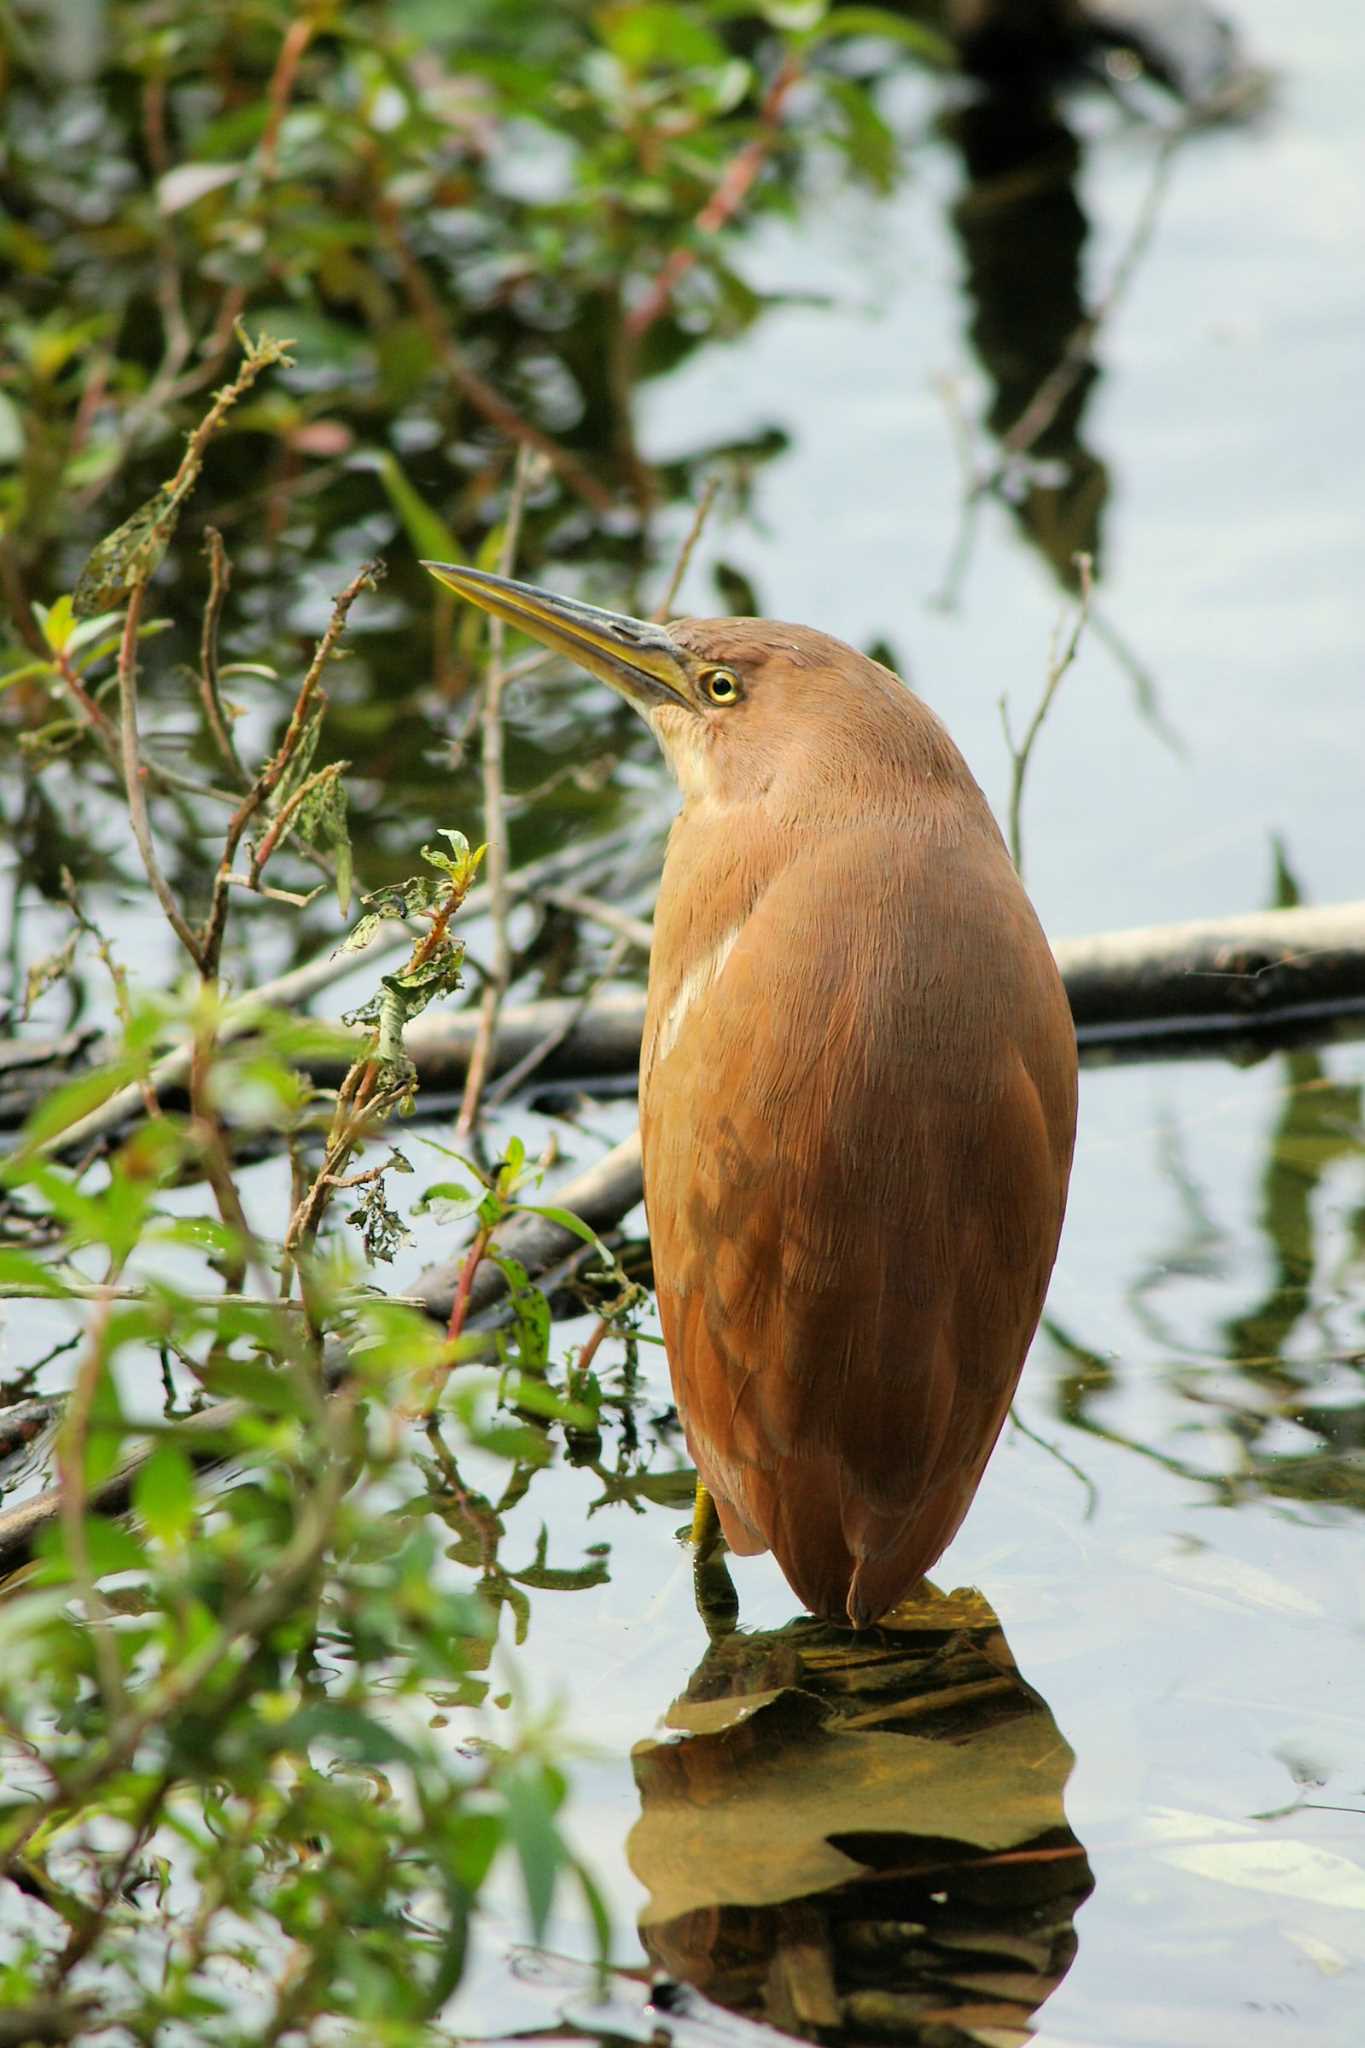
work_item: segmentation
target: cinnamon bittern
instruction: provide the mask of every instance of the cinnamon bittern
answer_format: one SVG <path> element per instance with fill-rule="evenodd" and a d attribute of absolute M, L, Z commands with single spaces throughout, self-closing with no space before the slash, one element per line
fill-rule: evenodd
<path fill-rule="evenodd" d="M 941 721 L 889 669 L 809 628 L 750 618 L 642 622 L 474 569 L 427 564 L 454 591 L 604 680 L 646 718 L 682 788 L 656 908 L 640 1075 L 645 1194 L 658 1301 L 674 1392 L 691 1454 L 733 1552 L 772 1550 L 794 1592 L 815 1614 L 865 1627 L 887 1613 L 936 1561 L 967 1511 L 1006 1415 L 1040 1314 L 1061 1230 L 1075 1132 L 1077 1060 L 1070 1008 L 1053 957 L 982 793 Z"/>

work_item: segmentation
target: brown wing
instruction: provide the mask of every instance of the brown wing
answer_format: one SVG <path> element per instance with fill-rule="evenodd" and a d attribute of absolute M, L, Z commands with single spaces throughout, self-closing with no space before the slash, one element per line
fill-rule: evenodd
<path fill-rule="evenodd" d="M 771 1548 L 798 1596 L 816 1612 L 862 1625 L 886 1611 L 936 1559 L 964 1516 L 1005 1416 L 1042 1304 L 1060 1229 L 1075 1128 L 1075 1045 L 1069 1009 L 1047 944 L 999 843 L 976 834 L 953 849 L 916 844 L 887 826 L 827 838 L 788 864 L 761 895 L 721 968 L 644 1075 L 642 1110 L 647 1201 L 661 1317 L 687 1442 L 736 1551 Z"/>

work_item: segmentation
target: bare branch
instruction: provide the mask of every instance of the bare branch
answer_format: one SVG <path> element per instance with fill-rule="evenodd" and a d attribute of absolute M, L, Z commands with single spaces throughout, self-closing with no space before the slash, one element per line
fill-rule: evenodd
<path fill-rule="evenodd" d="M 1044 689 L 1021 743 L 1016 748 L 1009 723 L 1007 701 L 1003 696 L 1000 701 L 1001 720 L 1012 763 L 1011 788 L 1008 815 L 1008 842 L 1016 870 L 1023 873 L 1022 830 L 1021 814 L 1025 780 L 1032 752 L 1063 678 L 1076 659 L 1089 612 L 1092 588 L 1092 561 L 1088 554 L 1077 553 L 1073 558 L 1079 576 L 1079 595 L 1071 631 L 1064 646 L 1059 653 L 1060 620 L 1054 628 Z"/>
<path fill-rule="evenodd" d="M 615 932 L 632 946 L 648 954 L 654 944 L 651 922 L 634 916 L 595 896 L 560 887 L 547 887 L 538 892 L 539 900 L 556 906 Z"/>
<path fill-rule="evenodd" d="M 128 600 L 118 664 L 121 761 L 132 832 L 149 881 L 167 920 L 197 968 L 204 969 L 204 956 L 199 937 L 191 930 L 161 870 L 152 836 L 139 743 L 137 681 L 137 638 L 146 589 L 145 581 L 134 586 Z"/>
<path fill-rule="evenodd" d="M 705 239 L 719 234 L 742 208 L 754 183 L 778 143 L 785 101 L 802 74 L 797 59 L 788 53 L 765 94 L 758 115 L 758 132 L 737 152 L 723 172 L 709 200 L 696 217 L 691 238 L 674 246 L 644 298 L 627 314 L 624 332 L 630 343 L 637 344 L 669 306 L 677 286 L 698 261 Z"/>
<path fill-rule="evenodd" d="M 495 616 L 489 620 L 490 658 L 481 714 L 481 755 L 486 853 L 485 859 L 493 929 L 492 962 L 482 996 L 479 1036 L 470 1065 L 456 1129 L 456 1146 L 465 1141 L 476 1122 L 498 1010 L 510 982 L 513 960 L 508 929 L 510 902 L 508 889 L 509 847 L 506 819 L 502 698 L 506 680 L 504 622 Z M 518 451 L 499 560 L 499 574 L 509 576 L 515 561 L 530 470 L 526 446 Z"/>
<path fill-rule="evenodd" d="M 221 533 L 213 526 L 205 529 L 205 550 L 210 564 L 210 588 L 203 615 L 200 652 L 199 687 L 208 729 L 223 759 L 240 787 L 245 788 L 249 780 L 240 760 L 220 695 L 218 641 L 221 616 L 231 578 L 231 568 Z"/>
<path fill-rule="evenodd" d="M 565 485 L 599 515 L 611 510 L 611 493 L 558 441 L 528 420 L 470 364 L 450 328 L 439 300 L 424 268 L 408 242 L 400 210 L 387 192 L 377 190 L 373 203 L 377 221 L 396 264 L 412 311 L 455 389 L 481 415 L 520 448 L 541 454 Z"/>
<path fill-rule="evenodd" d="M 670 616 L 692 556 L 704 530 L 720 488 L 721 478 L 713 475 L 706 482 L 689 529 L 680 549 L 666 589 L 653 615 L 654 621 L 663 622 Z"/>

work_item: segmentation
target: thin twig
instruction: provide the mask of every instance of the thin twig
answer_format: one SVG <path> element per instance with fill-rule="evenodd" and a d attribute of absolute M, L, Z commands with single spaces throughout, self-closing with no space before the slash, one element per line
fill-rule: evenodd
<path fill-rule="evenodd" d="M 637 344 L 668 307 L 679 283 L 699 261 L 704 238 L 718 234 L 739 213 L 758 175 L 778 142 L 785 101 L 802 74 L 797 58 L 788 53 L 765 94 L 758 115 L 758 132 L 734 156 L 723 172 L 709 200 L 697 215 L 690 240 L 673 248 L 644 298 L 625 317 L 624 332 L 631 344 Z"/>
<path fill-rule="evenodd" d="M 238 755 L 230 725 L 225 714 L 220 691 L 218 642 L 221 616 L 231 579 L 231 566 L 221 534 L 217 528 L 210 526 L 205 529 L 205 552 L 209 560 L 210 588 L 203 615 L 200 652 L 199 686 L 207 727 L 221 755 L 239 786 L 246 788 L 249 779 Z"/>
<path fill-rule="evenodd" d="M 157 298 L 161 314 L 164 339 L 162 360 L 152 381 L 157 388 L 170 387 L 187 360 L 194 342 L 185 313 L 183 283 L 173 222 L 157 207 Z M 142 98 L 143 130 L 153 175 L 160 180 L 172 166 L 166 131 L 166 72 L 158 68 L 145 78 Z"/>
<path fill-rule="evenodd" d="M 373 589 L 384 570 L 378 559 L 367 561 L 333 600 L 332 612 L 296 694 L 285 733 L 272 756 L 260 770 L 230 820 L 200 941 L 205 974 L 217 974 L 226 924 L 236 856 L 247 827 L 271 798 L 285 773 L 317 709 L 323 674 L 336 652 L 354 602 L 365 588 Z M 283 812 L 274 822 L 251 864 L 250 876 L 253 886 L 278 842 L 285 820 Z M 339 763 L 310 779 L 313 788 L 322 777 L 339 772 Z M 292 816 L 302 789 L 285 809 Z"/>
<path fill-rule="evenodd" d="M 1111 320 L 1152 240 L 1178 148 L 1201 121 L 1191 114 L 1163 137 L 1138 214 L 1110 281 L 1096 305 L 1076 323 L 1055 361 L 1008 429 L 997 437 L 998 454 L 987 467 L 978 469 L 973 458 L 970 433 L 962 422 L 952 380 L 939 381 L 959 459 L 966 472 L 956 535 L 942 581 L 931 602 L 942 611 L 955 607 L 975 540 L 978 508 L 983 497 L 998 491 L 1050 427 L 1090 367 L 1099 333 Z"/>
<path fill-rule="evenodd" d="M 1024 409 L 1000 441 L 1004 457 L 996 478 L 1009 463 L 1028 451 L 1047 432 L 1089 365 L 1097 332 L 1108 321 L 1127 290 L 1138 265 L 1151 242 L 1176 154 L 1194 124 L 1182 122 L 1162 141 L 1142 205 L 1108 287 L 1093 311 L 1081 320 L 1071 334 L 1054 369 L 1045 377 Z"/>
<path fill-rule="evenodd" d="M 161 1299 L 152 1286 L 110 1286 L 59 1279 L 60 1295 L 20 1282 L 0 1282 L 0 1299 L 66 1299 L 97 1302 L 101 1301 L 155 1304 Z M 237 1307 L 295 1311 L 301 1306 L 296 1300 L 279 1300 L 274 1294 L 260 1295 L 230 1291 L 207 1294 L 186 1293 L 173 1283 L 168 1283 L 173 1304 L 208 1308 Z M 337 1305 L 363 1307 L 378 1297 L 361 1288 L 352 1294 L 338 1294 Z M 385 1292 L 382 1298 L 386 1305 L 392 1303 L 419 1308 L 425 1306 L 420 1297 Z"/>
<path fill-rule="evenodd" d="M 12 620 L 22 642 L 37 659 L 55 667 L 78 710 L 81 720 L 95 735 L 116 770 L 119 763 L 117 732 L 107 715 L 86 689 L 84 680 L 64 650 L 51 646 L 36 617 L 21 577 L 17 552 L 10 536 L 0 536 L 0 581 Z"/>
<path fill-rule="evenodd" d="M 596 896 L 560 887 L 548 887 L 537 892 L 539 901 L 551 904 L 615 932 L 632 946 L 648 954 L 652 950 L 653 932 L 651 923 L 628 913 Z"/>
<path fill-rule="evenodd" d="M 945 410 L 961 480 L 961 489 L 956 532 L 940 585 L 928 600 L 935 610 L 949 612 L 955 609 L 973 549 L 983 490 L 974 450 L 973 428 L 962 406 L 957 380 L 948 374 L 935 377 L 934 386 Z"/>
<path fill-rule="evenodd" d="M 192 370 L 183 369 L 193 344 L 185 322 L 173 231 L 168 224 L 160 242 L 158 288 L 167 340 L 161 364 L 139 400 L 126 411 L 121 425 L 119 459 L 88 489 L 82 503 L 91 504 L 123 466 L 135 443 L 143 421 L 204 387 L 217 373 L 227 355 L 247 299 L 247 289 L 238 282 L 226 286 L 212 330 L 203 346 L 204 360 Z M 258 147 L 257 170 L 262 189 L 276 176 L 279 133 L 296 81 L 300 61 L 318 26 L 318 9 L 296 16 L 285 33 L 266 95 L 267 119 Z M 149 81 L 144 113 L 150 159 L 159 176 L 166 167 L 164 131 L 164 80 Z"/>
<path fill-rule="evenodd" d="M 447 1327 L 448 1341 L 453 1345 L 462 1335 L 474 1278 L 491 1241 L 493 1233 L 493 1225 L 480 1227 L 466 1254 Z M 449 1366 L 443 1369 L 442 1386 L 449 1372 Z"/>
<path fill-rule="evenodd" d="M 319 10 L 315 9 L 294 17 L 284 35 L 266 95 L 268 109 L 267 120 L 260 139 L 257 162 L 262 181 L 270 182 L 276 173 L 279 134 L 293 90 L 301 60 L 317 28 Z"/>
<path fill-rule="evenodd" d="M 1089 624 L 1090 633 L 1107 651 L 1120 671 L 1131 684 L 1138 711 L 1173 754 L 1182 758 L 1188 754 L 1188 747 L 1180 732 L 1169 721 L 1162 705 L 1156 680 L 1127 639 L 1102 607 L 1092 599 Z"/>
<path fill-rule="evenodd" d="M 285 1234 L 280 1265 L 281 1295 L 288 1295 L 302 1250 L 311 1248 L 331 1199 L 338 1188 L 379 1177 L 385 1169 L 349 1182 L 345 1171 L 356 1150 L 376 1125 L 409 1095 L 408 1076 L 380 1060 L 380 1032 L 376 1026 L 368 1032 L 365 1045 L 350 1067 L 338 1091 L 321 1168 L 294 1209 Z M 405 974 L 416 977 L 449 946 L 448 926 L 466 901 L 476 862 L 470 861 L 449 881 L 439 906 L 428 913 L 428 930 L 414 943 Z"/>
<path fill-rule="evenodd" d="M 1054 627 L 1045 687 L 1021 742 L 1016 748 L 1009 723 L 1007 699 L 1002 696 L 999 708 L 1012 768 L 1008 818 L 1008 838 L 1011 855 L 1017 870 L 1023 873 L 1022 826 L 1021 814 L 1025 780 L 1032 752 L 1063 678 L 1075 661 L 1088 616 L 1092 589 L 1092 564 L 1090 555 L 1078 552 L 1072 559 L 1078 571 L 1079 593 L 1071 631 L 1064 648 L 1058 653 L 1060 622 Z"/>
<path fill-rule="evenodd" d="M 184 372 L 165 395 L 167 403 L 177 402 L 203 389 L 218 373 L 231 350 L 240 318 L 246 306 L 248 294 L 245 285 L 233 284 L 225 289 L 208 340 L 202 345 L 203 360 L 193 369 Z"/>
<path fill-rule="evenodd" d="M 488 1092 L 485 1099 L 487 1108 L 498 1107 L 509 1098 L 558 1046 L 566 1039 L 601 988 L 617 971 L 631 942 L 621 935 L 612 947 L 600 973 L 583 991 L 576 1003 L 571 1005 L 563 1018 L 514 1065 L 510 1068 Z"/>
<path fill-rule="evenodd" d="M 1014 1429 L 1039 1448 L 1052 1457 L 1079 1481 L 1086 1494 L 1086 1504 L 1083 1520 L 1091 1520 L 1099 1505 L 1099 1491 L 1091 1477 L 1056 1444 L 1043 1437 L 1022 1419 L 1016 1408 L 1012 1406 L 1009 1412 L 1009 1418 Z"/>
<path fill-rule="evenodd" d="M 15 626 L 24 645 L 40 660 L 52 664 L 76 707 L 82 723 L 88 728 L 116 773 L 121 773 L 118 730 L 97 700 L 87 690 L 85 680 L 65 649 L 51 647 L 41 629 L 18 575 L 17 563 L 9 542 L 0 536 L 0 578 Z M 238 801 L 235 793 L 205 784 L 144 753 L 143 768 L 148 782 L 231 806 Z"/>
<path fill-rule="evenodd" d="M 672 612 L 677 596 L 693 554 L 707 522 L 720 488 L 721 480 L 719 476 L 713 475 L 706 481 L 691 524 L 680 549 L 665 592 L 652 616 L 656 622 L 665 622 Z"/>
<path fill-rule="evenodd" d="M 586 1375 L 603 1341 L 616 1330 L 616 1315 L 605 1315 L 600 1317 L 582 1346 L 570 1370 L 570 1384 L 580 1383 Z"/>
<path fill-rule="evenodd" d="M 490 896 L 493 939 L 491 964 L 482 995 L 479 1036 L 468 1071 L 455 1136 L 457 1146 L 465 1142 L 477 1119 L 499 1008 L 511 980 L 513 957 L 508 930 L 510 903 L 508 887 L 509 847 L 505 806 L 504 742 L 502 700 L 505 683 L 505 627 L 500 617 L 490 618 L 490 659 L 481 712 L 481 760 L 486 851 L 485 868 Z M 515 563 L 530 467 L 528 452 L 523 444 L 518 453 L 499 558 L 499 573 L 508 577 Z"/>
<path fill-rule="evenodd" d="M 540 453 L 570 489 L 599 515 L 611 510 L 612 495 L 561 443 L 522 416 L 511 403 L 470 364 L 450 328 L 439 299 L 421 263 L 408 242 L 401 213 L 388 193 L 379 189 L 372 202 L 377 221 L 396 264 L 409 304 L 438 360 L 458 392 L 481 415 L 519 447 Z"/>
<path fill-rule="evenodd" d="M 110 1612 L 99 1587 L 89 1550 L 86 1515 L 86 1455 L 91 1413 L 106 1364 L 105 1345 L 113 1303 L 107 1289 L 97 1295 L 97 1308 L 87 1331 L 85 1349 L 58 1438 L 58 1461 L 62 1490 L 61 1523 L 70 1568 L 89 1621 L 95 1663 L 107 1715 L 114 1722 L 127 1708 L 127 1696 Z"/>
<path fill-rule="evenodd" d="M 227 1002 L 217 1024 L 220 1045 L 250 1034 L 263 1012 L 271 1008 L 301 1010 L 314 996 L 372 962 L 412 943 L 412 926 L 399 922 L 384 922 L 367 946 L 348 951 L 330 944 L 322 954 Z M 588 847 L 546 855 L 509 877 L 509 892 L 514 896 L 531 895 L 558 874 L 590 873 L 621 858 L 631 836 L 626 832 L 607 835 Z M 114 1092 L 103 1104 L 35 1148 L 37 1157 L 87 1147 L 138 1113 L 142 1098 L 141 1084 L 134 1082 Z M 154 1089 L 163 1092 L 183 1086 L 190 1072 L 192 1047 L 181 1044 L 152 1065 L 147 1080 Z M 489 890 L 480 886 L 466 898 L 466 915 L 471 917 L 488 912 Z"/>
<path fill-rule="evenodd" d="M 64 1949 L 53 1958 L 46 1986 L 55 1995 L 94 1945 L 105 1926 L 111 1911 L 123 1897 L 124 1888 L 158 1821 L 165 1800 L 176 1783 L 176 1771 L 173 1767 L 165 1769 L 154 1779 L 129 1826 L 128 1839 L 113 1866 L 101 1872 L 98 1901 L 88 1914 L 73 1926 Z"/>
<path fill-rule="evenodd" d="M 1178 149 L 1197 124 L 1189 118 L 1170 131 L 1161 142 L 1146 193 L 1109 284 L 1092 311 L 1084 316 L 1071 332 L 1058 359 L 999 442 L 1001 454 L 994 466 L 974 483 L 976 496 L 998 487 L 1015 463 L 1047 432 L 1090 365 L 1097 335 L 1113 316 L 1151 242 Z"/>
<path fill-rule="evenodd" d="M 289 342 L 262 335 L 254 344 L 239 326 L 235 331 L 244 355 L 234 379 L 214 393 L 210 407 L 187 435 L 185 450 L 177 469 L 164 488 L 173 506 L 182 503 L 194 486 L 202 469 L 208 445 L 238 401 L 248 392 L 263 372 L 276 365 L 292 368 L 292 360 L 288 355 Z"/>
<path fill-rule="evenodd" d="M 190 928 L 160 868 L 152 837 L 139 744 L 137 684 L 137 638 L 146 589 L 145 581 L 135 585 L 128 599 L 118 663 L 121 760 L 131 828 L 149 881 L 169 924 L 197 967 L 202 969 L 204 960 L 199 938 Z"/>
<path fill-rule="evenodd" d="M 262 872 L 278 846 L 291 830 L 299 812 L 321 787 L 336 780 L 352 766 L 348 760 L 338 760 L 306 777 L 281 808 L 252 855 L 247 885 L 253 891 L 258 888 Z"/>

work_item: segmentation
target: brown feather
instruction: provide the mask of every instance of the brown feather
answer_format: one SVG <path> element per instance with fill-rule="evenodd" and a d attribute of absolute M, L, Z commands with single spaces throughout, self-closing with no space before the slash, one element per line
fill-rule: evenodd
<path fill-rule="evenodd" d="M 659 894 L 641 1081 L 646 1197 L 663 1329 L 686 1440 L 735 1551 L 771 1548 L 797 1595 L 817 1613 L 863 1625 L 887 1611 L 934 1562 L 965 1514 L 1006 1414 L 1041 1308 L 1060 1232 L 1075 1129 L 1075 1048 L 1069 1008 L 1050 952 L 977 785 L 939 721 L 893 676 L 850 649 L 804 629 L 754 621 L 691 621 L 670 630 L 693 654 L 733 664 L 747 686 L 744 703 L 709 720 L 671 709 L 653 719 L 685 787 Z"/>

